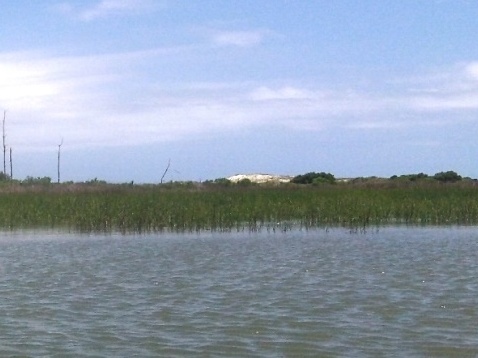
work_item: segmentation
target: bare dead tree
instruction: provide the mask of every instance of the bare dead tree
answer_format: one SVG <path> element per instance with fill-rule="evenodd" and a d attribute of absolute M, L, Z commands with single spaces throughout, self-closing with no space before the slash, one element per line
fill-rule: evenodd
<path fill-rule="evenodd" d="M 169 158 L 168 163 L 168 164 L 161 178 L 160 184 L 161 183 L 162 185 L 163 181 L 163 180 L 169 169 L 170 167 L 171 161 Z"/>
<path fill-rule="evenodd" d="M 60 144 L 58 145 L 58 149 L 57 166 L 57 179 L 58 185 L 60 182 L 60 163 L 61 147 L 63 144 L 63 139 L 62 137 Z"/>
<path fill-rule="evenodd" d="M 6 114 L 6 110 L 4 110 L 3 121 L 3 126 L 2 124 L 3 132 L 3 136 L 2 134 L 3 142 L 3 172 L 5 176 L 7 175 L 6 172 L 6 135 L 5 128 Z"/>
<path fill-rule="evenodd" d="M 10 179 L 13 180 L 13 161 L 12 152 L 12 148 L 11 146 L 9 150 L 10 156 Z"/>

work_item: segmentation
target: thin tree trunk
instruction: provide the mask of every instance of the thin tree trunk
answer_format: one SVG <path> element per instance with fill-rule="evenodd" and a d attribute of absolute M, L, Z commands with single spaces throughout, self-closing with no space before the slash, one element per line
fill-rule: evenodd
<path fill-rule="evenodd" d="M 3 172 L 6 178 L 6 174 L 6 137 L 5 128 L 6 114 L 6 110 L 4 110 L 3 123 L 3 127 L 2 125 L 3 131 L 3 137 L 2 135 L 3 141 Z"/>
<path fill-rule="evenodd" d="M 169 158 L 168 163 L 168 164 L 161 178 L 160 184 L 161 183 L 162 185 L 163 181 L 163 180 L 165 176 L 169 169 L 171 161 L 170 160 Z"/>
<path fill-rule="evenodd" d="M 13 180 L 13 160 L 12 153 L 12 149 L 10 146 L 10 180 Z"/>
<path fill-rule="evenodd" d="M 63 143 L 63 137 L 61 141 L 61 142 L 58 146 L 58 152 L 57 169 L 57 179 L 58 185 L 60 182 L 60 163 L 61 147 Z"/>

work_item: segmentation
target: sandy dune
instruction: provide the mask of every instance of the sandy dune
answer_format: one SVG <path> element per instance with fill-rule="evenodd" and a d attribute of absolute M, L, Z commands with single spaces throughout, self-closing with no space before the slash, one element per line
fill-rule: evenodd
<path fill-rule="evenodd" d="M 293 178 L 289 176 L 272 175 L 268 174 L 239 174 L 226 178 L 232 182 L 236 183 L 240 181 L 245 179 L 249 179 L 252 182 L 256 183 L 277 182 L 285 183 L 290 181 Z"/>

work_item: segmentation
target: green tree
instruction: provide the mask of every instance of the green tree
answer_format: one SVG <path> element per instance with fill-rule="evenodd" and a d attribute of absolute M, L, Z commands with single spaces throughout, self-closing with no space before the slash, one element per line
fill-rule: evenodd
<path fill-rule="evenodd" d="M 253 182 L 249 179 L 247 178 L 246 178 L 239 180 L 237 183 L 237 185 L 242 186 L 249 186 L 253 185 Z"/>
<path fill-rule="evenodd" d="M 394 175 L 389 179 L 395 180 L 399 179 L 400 180 L 417 181 L 419 180 L 428 178 L 428 175 L 421 172 L 417 174 L 409 174 L 397 176 L 398 175 Z"/>
<path fill-rule="evenodd" d="M 37 177 L 28 176 L 20 183 L 24 184 L 31 185 L 37 184 L 38 185 L 47 185 L 51 184 L 51 178 L 49 177 Z"/>
<path fill-rule="evenodd" d="M 434 179 L 444 183 L 449 182 L 454 182 L 462 180 L 462 177 L 455 172 L 453 171 L 449 171 L 445 172 L 441 172 L 437 173 L 433 176 Z"/>
<path fill-rule="evenodd" d="M 301 184 L 310 184 L 315 183 L 313 184 L 326 183 L 331 184 L 335 183 L 335 178 L 332 174 L 323 172 L 318 173 L 314 172 L 310 172 L 305 174 L 294 177 L 291 181 L 292 183 Z"/>

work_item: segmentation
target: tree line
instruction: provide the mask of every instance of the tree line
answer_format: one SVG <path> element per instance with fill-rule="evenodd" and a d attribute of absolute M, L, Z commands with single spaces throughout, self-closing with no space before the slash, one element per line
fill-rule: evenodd
<path fill-rule="evenodd" d="M 413 174 L 399 175 L 401 176 L 394 175 L 389 178 L 390 180 L 409 181 L 411 182 L 423 180 L 433 180 L 444 183 L 452 183 L 460 181 L 463 179 L 461 175 L 458 174 L 454 171 L 442 171 L 430 176 L 424 173 Z M 334 175 L 330 173 L 320 172 L 311 172 L 304 174 L 295 176 L 291 181 L 291 183 L 300 184 L 319 184 L 324 183 L 333 184 L 337 181 Z M 365 179 L 363 178 L 354 178 L 357 179 Z"/>

